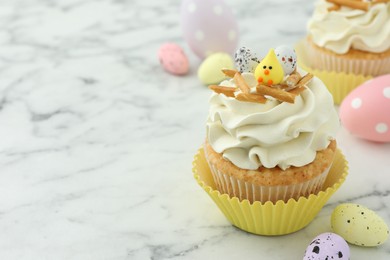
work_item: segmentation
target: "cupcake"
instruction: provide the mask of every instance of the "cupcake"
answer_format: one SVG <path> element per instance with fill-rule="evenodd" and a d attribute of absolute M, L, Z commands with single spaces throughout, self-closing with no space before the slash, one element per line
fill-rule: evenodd
<path fill-rule="evenodd" d="M 206 129 L 206 139 L 202 151 L 198 157 L 205 157 L 199 160 L 207 161 L 208 167 L 198 166 L 195 171 L 206 171 L 213 177 L 196 177 L 203 187 L 210 185 L 206 190 L 233 224 L 249 232 L 272 235 L 291 233 L 307 225 L 324 204 L 326 200 L 317 201 L 320 194 L 342 179 L 340 173 L 344 173 L 342 156 L 338 150 L 335 138 L 339 125 L 339 119 L 333 105 L 333 98 L 321 80 L 297 68 L 294 53 L 285 48 L 277 48 L 274 52 L 272 48 L 265 58 L 260 62 L 255 71 L 244 72 L 224 71 L 232 78 L 224 81 L 217 86 L 209 86 L 214 92 L 210 99 L 210 106 Z M 271 219 L 280 213 L 285 217 L 292 214 L 299 214 L 303 212 L 311 217 L 302 219 L 297 223 L 299 217 L 288 220 L 286 225 Z M 257 219 L 253 219 L 256 214 L 267 214 L 261 221 L 269 220 L 270 227 L 256 224 Z M 335 160 L 336 160 L 336 177 L 327 178 Z M 307 206 L 317 202 L 320 207 L 309 214 Z M 214 196 L 216 190 L 222 197 Z M 236 210 L 232 204 L 240 204 Z M 251 209 L 243 210 L 244 204 Z M 326 185 L 327 179 L 333 180 Z M 275 230 L 267 230 L 273 226 Z"/>
<path fill-rule="evenodd" d="M 308 23 L 308 35 L 304 43 L 305 51 L 311 59 L 306 59 L 305 63 L 310 69 L 328 72 L 329 74 L 313 73 L 321 78 L 326 84 L 331 86 L 330 90 L 335 96 L 336 103 L 340 103 L 343 98 L 353 89 L 369 78 L 385 74 L 390 73 L 390 1 L 375 0 L 370 1 L 319 0 L 316 5 L 314 12 Z M 344 78 L 349 75 L 353 75 L 347 79 Z M 330 81 L 329 77 L 333 77 L 333 81 Z M 354 76 L 360 76 L 362 80 L 361 79 Z"/>
<path fill-rule="evenodd" d="M 309 50 L 316 59 L 312 59 L 311 63 L 314 68 L 331 71 L 342 71 L 348 73 L 376 76 L 388 73 L 390 73 L 390 1 L 375 4 L 368 2 L 358 2 L 362 5 L 353 6 L 335 6 L 332 1 L 320 0 L 317 4 L 313 15 L 308 24 L 308 42 Z"/>
<path fill-rule="evenodd" d="M 299 87 L 303 91 L 289 101 L 283 101 L 279 95 L 292 93 L 277 87 L 285 85 L 288 89 L 287 80 L 291 75 L 284 75 L 283 67 L 279 63 L 275 53 L 272 49 L 257 67 L 255 73 L 237 73 L 233 79 L 223 81 L 220 85 L 235 91 L 234 95 L 214 93 L 210 100 L 210 107 L 207 125 L 207 136 L 204 147 L 206 156 L 219 191 L 239 198 L 262 202 L 295 199 L 317 193 L 321 188 L 333 160 L 336 149 L 335 135 L 339 126 L 339 120 L 333 105 L 332 97 L 322 82 L 316 76 L 308 83 Z M 238 85 L 246 82 L 248 93 L 255 97 L 262 97 L 263 101 L 244 100 L 245 89 Z M 259 94 L 259 86 L 266 91 L 275 91 L 279 94 L 265 93 Z M 303 71 L 294 75 L 304 75 Z"/>

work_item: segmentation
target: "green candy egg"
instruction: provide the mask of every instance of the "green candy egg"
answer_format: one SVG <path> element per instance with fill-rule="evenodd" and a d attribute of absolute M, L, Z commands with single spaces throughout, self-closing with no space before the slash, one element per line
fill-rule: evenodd
<path fill-rule="evenodd" d="M 213 84 L 219 84 L 222 80 L 226 79 L 226 75 L 223 74 L 222 69 L 234 69 L 234 63 L 232 58 L 229 54 L 220 52 L 212 54 L 206 58 L 198 68 L 198 77 L 202 83 L 206 85 Z"/>
<path fill-rule="evenodd" d="M 348 242 L 360 246 L 371 247 L 383 244 L 387 239 L 389 235 L 389 229 L 387 225 L 381 217 L 373 211 L 361 205 L 349 203 L 339 205 L 335 208 L 331 216 L 331 225 L 334 232 L 343 237 Z"/>

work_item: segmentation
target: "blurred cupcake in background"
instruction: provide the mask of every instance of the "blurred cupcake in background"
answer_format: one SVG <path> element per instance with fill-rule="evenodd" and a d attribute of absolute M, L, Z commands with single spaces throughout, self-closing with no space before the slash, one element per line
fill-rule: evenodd
<path fill-rule="evenodd" d="M 335 103 L 340 103 L 345 96 L 354 88 L 370 78 L 380 75 L 390 73 L 390 1 L 386 0 L 358 1 L 342 0 L 320 0 L 317 3 L 313 14 L 308 23 L 308 37 L 302 42 L 302 46 L 307 53 L 307 57 L 304 59 L 305 63 L 303 67 L 322 79 L 327 86 L 331 86 L 330 91 L 334 96 Z"/>
<path fill-rule="evenodd" d="M 309 50 L 314 57 L 311 64 L 314 68 L 331 71 L 334 70 L 349 73 L 368 75 L 375 76 L 390 73 L 390 0 L 385 3 L 364 2 L 354 1 L 361 4 L 356 7 L 336 5 L 330 1 L 320 0 L 317 5 L 313 15 L 308 24 L 308 42 Z M 337 2 L 344 2 L 339 0 Z"/>

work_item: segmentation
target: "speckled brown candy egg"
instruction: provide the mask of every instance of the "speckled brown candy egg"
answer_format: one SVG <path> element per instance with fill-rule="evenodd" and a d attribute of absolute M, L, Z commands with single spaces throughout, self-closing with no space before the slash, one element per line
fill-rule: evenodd
<path fill-rule="evenodd" d="M 295 51 L 292 47 L 283 45 L 275 48 L 275 53 L 280 64 L 282 65 L 283 69 L 285 75 L 289 75 L 296 69 L 297 65 L 297 56 Z"/>
<path fill-rule="evenodd" d="M 245 72 L 253 73 L 260 61 L 257 56 L 256 53 L 252 52 L 249 48 L 245 47 L 240 47 L 236 52 L 234 56 L 235 67 L 242 73 Z"/>
<path fill-rule="evenodd" d="M 331 218 L 331 225 L 334 232 L 340 235 L 348 242 L 356 245 L 369 247 L 381 245 L 386 241 L 389 235 L 389 228 L 382 218 L 373 211 L 363 206 L 357 204 L 345 203 L 347 204 L 342 204 L 336 207 L 333 212 Z"/>

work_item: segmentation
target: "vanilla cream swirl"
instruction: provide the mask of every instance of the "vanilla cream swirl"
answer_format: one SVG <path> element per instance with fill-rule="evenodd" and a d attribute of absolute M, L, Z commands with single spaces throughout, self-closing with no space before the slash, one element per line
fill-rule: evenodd
<path fill-rule="evenodd" d="M 277 166 L 283 169 L 293 166 L 299 167 L 310 163 L 315 159 L 316 151 L 325 149 L 334 138 L 339 127 L 339 120 L 333 105 L 333 99 L 323 83 L 316 77 L 308 84 L 308 88 L 296 97 L 294 104 L 269 99 L 265 104 L 239 101 L 234 98 L 219 94 L 213 93 L 210 99 L 210 108 L 207 123 L 207 135 L 208 141 L 215 151 L 223 154 L 224 158 L 230 161 L 239 168 L 252 170 L 263 166 L 269 168 Z M 243 76 L 252 89 L 257 84 L 253 74 L 243 72 Z M 232 80 L 226 80 L 220 85 L 229 86 L 235 86 Z"/>
<path fill-rule="evenodd" d="M 308 31 L 313 42 L 317 45 L 325 48 L 339 54 L 344 54 L 353 49 L 375 53 L 380 53 L 390 49 L 390 2 L 373 5 L 368 11 L 365 11 L 342 6 L 338 11 L 333 11 L 329 12 L 327 8 L 333 5 L 324 0 L 320 0 L 317 4 L 313 15 L 308 24 Z"/>

